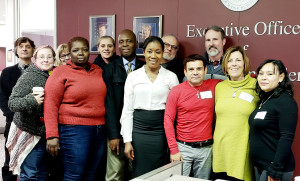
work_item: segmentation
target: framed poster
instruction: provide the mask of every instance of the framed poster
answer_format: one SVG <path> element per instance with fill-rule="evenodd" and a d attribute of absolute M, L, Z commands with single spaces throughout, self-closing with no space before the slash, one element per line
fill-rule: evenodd
<path fill-rule="evenodd" d="M 142 16 L 134 17 L 133 22 L 133 30 L 136 35 L 138 43 L 138 46 L 136 52 L 137 55 L 143 55 L 143 51 L 142 51 L 144 40 L 150 36 L 156 36 L 161 37 L 162 35 L 162 15 L 157 15 L 159 16 Z"/>
<path fill-rule="evenodd" d="M 100 15 L 98 16 L 90 16 L 89 19 L 89 28 L 90 36 L 89 34 L 90 40 L 89 38 L 90 46 L 90 51 L 92 54 L 96 54 L 98 53 L 97 48 L 98 50 L 97 42 L 98 44 L 98 39 L 102 36 L 111 36 L 114 40 L 115 38 L 115 15 Z"/>

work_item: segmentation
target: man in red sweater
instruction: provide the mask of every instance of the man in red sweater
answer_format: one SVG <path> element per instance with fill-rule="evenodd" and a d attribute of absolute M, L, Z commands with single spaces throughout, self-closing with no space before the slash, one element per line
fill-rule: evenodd
<path fill-rule="evenodd" d="M 204 179 L 209 179 L 210 175 L 212 158 L 212 146 L 213 142 L 212 135 L 214 104 L 215 86 L 221 80 L 213 79 L 204 80 L 204 77 L 207 71 L 205 58 L 200 55 L 191 55 L 184 60 L 184 71 L 187 81 L 184 82 L 178 85 L 171 90 L 168 96 L 165 112 L 164 125 L 167 139 L 171 154 L 171 162 L 176 161 L 184 161 L 183 166 L 183 175 L 188 176 L 190 175 L 191 168 L 193 168 L 193 173 L 194 177 Z M 174 122 L 176 119 L 176 136 L 175 138 Z"/>

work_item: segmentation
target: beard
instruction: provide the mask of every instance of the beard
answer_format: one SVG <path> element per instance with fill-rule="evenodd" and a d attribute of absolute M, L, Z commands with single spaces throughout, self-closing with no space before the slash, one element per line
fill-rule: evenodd
<path fill-rule="evenodd" d="M 169 56 L 169 54 L 167 53 L 163 53 L 163 58 L 166 60 L 170 61 L 174 59 L 175 57 L 175 55 Z"/>
<path fill-rule="evenodd" d="M 210 47 L 208 51 L 207 52 L 210 57 L 213 57 L 219 54 L 220 51 L 216 48 L 214 47 Z"/>

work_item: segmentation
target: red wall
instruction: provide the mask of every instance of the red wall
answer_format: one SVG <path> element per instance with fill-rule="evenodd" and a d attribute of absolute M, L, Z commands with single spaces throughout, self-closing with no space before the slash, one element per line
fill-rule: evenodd
<path fill-rule="evenodd" d="M 197 53 L 204 54 L 204 37 L 187 37 L 187 25 L 194 25 L 199 28 L 204 28 L 210 25 L 215 24 L 222 27 L 231 26 L 243 27 L 248 26 L 250 30 L 248 36 L 237 36 L 236 33 L 228 38 L 226 46 L 235 45 L 249 45 L 247 52 L 252 64 L 252 70 L 255 70 L 262 61 L 268 58 L 282 59 L 288 68 L 288 71 L 297 73 L 300 72 L 300 68 L 298 52 L 300 51 L 300 34 L 278 35 L 279 27 L 277 27 L 277 34 L 272 33 L 268 34 L 260 35 L 255 34 L 254 29 L 255 25 L 259 22 L 263 22 L 268 25 L 270 21 L 282 21 L 283 28 L 287 25 L 300 25 L 300 18 L 299 13 L 300 5 L 300 1 L 296 0 L 282 1 L 283 0 L 259 1 L 251 8 L 242 12 L 235 12 L 228 9 L 218 0 L 203 1 L 197 0 L 153 0 L 149 1 L 135 0 L 90 0 L 86 1 L 74 0 L 65 0 L 61 1 L 57 1 L 57 44 L 67 42 L 71 37 L 80 35 L 89 38 L 89 16 L 96 15 L 107 15 L 116 14 L 116 36 L 125 28 L 132 29 L 134 16 L 142 16 L 163 15 L 163 34 L 171 33 L 177 36 L 180 42 L 180 57 L 184 57 L 192 53 Z M 295 175 L 300 175 L 300 129 L 298 124 L 295 138 L 293 148 L 296 160 L 296 168 Z M 299 80 L 294 82 L 295 94 L 295 98 L 300 107 L 300 85 Z M 260 23 L 258 30 L 262 33 L 262 23 Z M 97 55 L 91 55 L 90 60 L 92 62 Z"/>

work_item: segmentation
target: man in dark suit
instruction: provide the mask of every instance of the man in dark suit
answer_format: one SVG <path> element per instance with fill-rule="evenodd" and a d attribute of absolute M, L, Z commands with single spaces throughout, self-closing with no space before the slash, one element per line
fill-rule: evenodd
<path fill-rule="evenodd" d="M 120 34 L 118 37 L 118 44 L 121 57 L 112 62 L 107 65 L 103 73 L 103 78 L 106 84 L 107 88 L 107 93 L 105 105 L 106 111 L 106 122 L 108 137 L 108 147 L 106 181 L 116 180 L 118 181 L 129 180 L 131 171 L 131 164 L 124 154 L 124 144 L 121 138 L 120 131 L 120 119 L 122 111 L 123 106 L 124 92 L 124 87 L 127 76 L 127 74 L 143 66 L 144 62 L 136 58 L 136 54 L 137 42 L 135 34 L 131 30 L 125 29 Z"/>
<path fill-rule="evenodd" d="M 14 51 L 16 56 L 18 57 L 19 61 L 16 65 L 8 67 L 4 69 L 1 74 L 0 81 L 0 107 L 3 113 L 6 118 L 6 123 L 4 135 L 7 140 L 7 138 L 11 123 L 13 119 L 14 113 L 8 107 L 8 100 L 13 88 L 15 85 L 18 79 L 29 65 L 31 61 L 35 47 L 35 45 L 33 41 L 27 37 L 19 37 L 14 43 Z M 9 163 L 10 157 L 7 149 L 5 146 L 5 162 L 2 168 L 2 175 L 3 181 L 16 181 L 18 176 L 12 174 L 9 170 Z"/>

